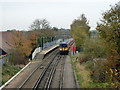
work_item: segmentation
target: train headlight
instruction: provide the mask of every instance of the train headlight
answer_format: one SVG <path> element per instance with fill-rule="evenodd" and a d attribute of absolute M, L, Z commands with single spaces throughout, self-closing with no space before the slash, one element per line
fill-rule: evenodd
<path fill-rule="evenodd" d="M 68 50 L 68 48 L 65 48 L 65 50 Z"/>
<path fill-rule="evenodd" d="M 60 52 L 62 49 L 63 48 L 59 48 Z"/>

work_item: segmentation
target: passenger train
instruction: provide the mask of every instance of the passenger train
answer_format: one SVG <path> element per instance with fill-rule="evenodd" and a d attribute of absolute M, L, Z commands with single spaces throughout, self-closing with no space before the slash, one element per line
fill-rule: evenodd
<path fill-rule="evenodd" d="M 59 44 L 59 50 L 60 54 L 68 54 L 68 44 L 64 42 L 63 42 Z"/>
<path fill-rule="evenodd" d="M 62 54 L 68 54 L 69 50 L 69 47 L 75 42 L 72 40 L 70 41 L 66 42 L 68 43 L 64 42 L 61 42 L 59 45 L 59 53 Z"/>

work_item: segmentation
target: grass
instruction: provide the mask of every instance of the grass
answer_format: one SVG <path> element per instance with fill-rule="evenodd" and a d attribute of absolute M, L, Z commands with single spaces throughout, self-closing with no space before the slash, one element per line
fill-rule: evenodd
<path fill-rule="evenodd" d="M 71 65 L 74 61 L 74 58 L 78 57 L 75 55 L 71 56 L 73 55 L 69 55 L 69 56 L 71 60 L 70 61 Z"/>
<path fill-rule="evenodd" d="M 84 62 L 84 63 L 80 65 L 81 64 L 77 63 L 77 70 L 79 74 L 84 81 L 85 82 L 79 82 L 83 84 L 80 84 L 80 87 L 85 88 L 105 88 L 109 86 L 109 84 L 107 83 L 97 83 L 93 82 L 93 80 L 90 75 L 90 71 L 93 69 L 94 65 L 95 64 L 91 61 L 86 61 L 88 62 Z"/>
<path fill-rule="evenodd" d="M 4 64 L 2 68 L 2 84 L 4 84 L 6 82 L 19 71 L 20 71 L 20 68 L 17 66 L 12 65 Z"/>
<path fill-rule="evenodd" d="M 94 67 L 94 63 L 91 61 L 87 61 L 81 64 L 78 62 L 75 64 L 72 60 L 77 56 L 70 56 L 71 60 L 71 63 L 74 63 L 75 68 L 74 66 L 76 74 L 79 85 L 80 88 L 105 88 L 110 85 L 107 83 L 97 83 L 93 82 L 93 79 L 91 77 L 90 72 Z"/>
<path fill-rule="evenodd" d="M 74 66 L 77 78 L 79 85 L 80 87 L 84 81 L 81 77 L 77 70 L 77 69 L 76 65 L 75 68 Z"/>
<path fill-rule="evenodd" d="M 90 72 L 84 68 L 86 67 L 82 65 L 81 65 L 78 63 L 77 63 L 76 67 L 77 69 L 77 73 L 80 74 L 78 75 L 82 77 L 79 79 L 83 79 L 79 81 L 80 88 L 89 88 L 90 87 L 89 82 L 93 82 L 92 81 L 90 77 Z"/>

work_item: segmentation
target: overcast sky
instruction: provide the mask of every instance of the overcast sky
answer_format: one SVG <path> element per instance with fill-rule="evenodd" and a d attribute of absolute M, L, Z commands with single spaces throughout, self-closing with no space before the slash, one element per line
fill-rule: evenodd
<path fill-rule="evenodd" d="M 95 29 L 96 25 L 96 22 L 99 22 L 102 17 L 102 15 L 101 14 L 107 10 L 111 9 L 110 8 L 110 5 L 113 5 L 119 1 L 120 1 L 120 0 L 0 0 L 0 30 L 8 30 L 12 29 L 23 30 L 28 30 L 32 22 L 36 19 L 47 19 L 52 27 L 54 26 L 60 28 L 68 28 L 69 30 L 71 22 L 78 17 L 79 17 L 83 12 L 89 21 L 89 25 L 91 26 L 91 30 Z"/>

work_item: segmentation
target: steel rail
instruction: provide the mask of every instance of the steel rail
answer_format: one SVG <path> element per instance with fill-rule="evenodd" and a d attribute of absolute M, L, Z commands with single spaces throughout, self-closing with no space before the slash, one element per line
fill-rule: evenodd
<path fill-rule="evenodd" d="M 62 90 L 64 78 L 63 77 L 64 70 L 65 60 L 64 60 L 62 64 L 61 74 L 60 79 L 60 86 L 59 84 L 60 90 Z"/>
<path fill-rule="evenodd" d="M 33 88 L 33 90 L 36 90 L 37 89 L 39 85 L 42 80 L 42 79 L 44 76 L 44 75 L 51 64 L 54 60 L 58 54 L 58 52 L 50 61 L 41 74 L 39 78 L 36 82 Z"/>
<path fill-rule="evenodd" d="M 62 56 L 60 55 L 57 59 L 54 65 L 51 70 L 48 78 L 45 84 L 44 89 L 44 90 L 48 90 L 50 87 L 54 74 L 56 70 L 56 68 Z"/>
<path fill-rule="evenodd" d="M 44 60 L 43 60 L 41 64 L 37 67 L 36 68 L 24 81 L 18 88 L 21 89 L 22 89 L 22 88 L 25 84 L 35 72 L 39 69 L 46 60 L 49 60 L 47 59 L 51 57 L 51 54 L 55 53 L 54 52 L 52 53 Z"/>

